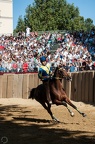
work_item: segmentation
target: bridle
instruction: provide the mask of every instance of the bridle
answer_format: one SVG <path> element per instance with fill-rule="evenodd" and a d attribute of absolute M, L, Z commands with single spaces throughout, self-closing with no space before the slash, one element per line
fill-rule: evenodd
<path fill-rule="evenodd" d="M 58 74 L 62 76 L 61 77 L 59 76 L 55 76 L 55 73 L 57 72 L 54 72 L 53 77 L 53 78 L 57 80 L 61 80 L 66 77 L 60 73 L 62 70 L 62 68 L 59 68 L 55 71 L 59 70 L 58 71 Z"/>
<path fill-rule="evenodd" d="M 57 80 L 61 80 L 64 79 L 69 80 L 68 77 L 67 78 L 64 74 L 64 71 L 67 71 L 65 69 L 61 67 L 62 68 L 58 68 L 56 71 L 58 70 L 58 72 L 59 76 L 55 76 L 55 74 L 53 76 L 53 78 Z M 53 72 L 55 73 L 56 73 L 57 72 Z"/>

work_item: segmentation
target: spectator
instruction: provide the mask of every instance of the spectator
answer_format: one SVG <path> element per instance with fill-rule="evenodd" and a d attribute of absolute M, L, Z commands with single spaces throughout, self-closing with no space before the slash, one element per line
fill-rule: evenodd
<path fill-rule="evenodd" d="M 69 71 L 71 72 L 75 72 L 75 67 L 73 63 L 70 63 Z"/>
<path fill-rule="evenodd" d="M 5 70 L 2 66 L 2 61 L 0 61 L 0 72 L 5 72 Z"/>
<path fill-rule="evenodd" d="M 27 59 L 25 59 L 22 65 L 23 72 L 26 72 L 24 73 L 28 72 L 28 64 Z"/>
<path fill-rule="evenodd" d="M 57 33 L 49 34 L 51 33 L 42 33 L 40 36 L 38 33 L 34 32 L 30 33 L 28 30 L 26 39 L 24 38 L 23 33 L 21 31 L 17 37 L 9 36 L 4 36 L 4 35 L 0 37 L 0 45 L 3 45 L 4 47 L 5 48 L 1 51 L 0 49 L 0 59 L 2 62 L 2 68 L 4 68 L 4 72 L 11 72 L 11 65 L 16 62 L 18 66 L 17 70 L 12 70 L 19 72 L 23 70 L 22 68 L 22 64 L 25 63 L 24 60 L 25 59 L 27 60 L 28 66 L 28 71 L 30 72 L 36 70 L 34 71 L 38 71 L 40 66 L 40 63 L 39 58 L 43 55 L 47 57 L 48 58 L 48 62 L 52 65 L 53 62 L 55 68 L 60 62 L 60 60 L 62 60 L 61 63 L 65 63 L 65 67 L 68 71 L 68 68 L 67 68 L 70 64 L 71 62 L 75 67 L 75 71 L 88 69 L 87 67 L 90 67 L 90 71 L 92 69 L 93 71 L 94 67 L 93 64 L 95 61 L 95 31 L 94 29 L 90 32 L 85 34 L 83 31 L 78 32 L 74 33 L 67 33 L 63 34 Z M 55 45 L 58 47 L 57 48 L 54 53 L 51 53 L 51 46 Z M 83 68 L 85 67 L 81 64 L 86 61 L 86 65 L 85 69 Z M 8 61 L 11 59 L 12 59 L 10 62 Z M 54 41 L 57 40 L 59 41 Z M 93 62 L 88 62 L 91 61 Z M 76 58 L 76 62 L 75 60 Z"/>
<path fill-rule="evenodd" d="M 27 26 L 26 31 L 26 37 L 30 36 L 30 30 L 32 29 Z"/>
<path fill-rule="evenodd" d="M 92 70 L 95 70 L 95 61 L 92 66 Z"/>
<path fill-rule="evenodd" d="M 13 73 L 17 72 L 18 66 L 17 61 L 13 61 L 12 68 L 12 72 L 15 72 Z"/>
<path fill-rule="evenodd" d="M 84 71 L 87 70 L 85 71 L 90 70 L 90 68 L 88 64 L 84 61 L 82 64 L 82 71 Z"/>
<path fill-rule="evenodd" d="M 22 67 L 23 61 L 22 63 L 21 58 L 18 58 L 17 65 L 18 65 L 17 72 L 23 72 Z"/>

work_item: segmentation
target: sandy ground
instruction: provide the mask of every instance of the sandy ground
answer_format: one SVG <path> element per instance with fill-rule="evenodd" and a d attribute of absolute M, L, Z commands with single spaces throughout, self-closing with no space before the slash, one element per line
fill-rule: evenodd
<path fill-rule="evenodd" d="M 91 144 L 95 144 L 95 105 L 85 104 L 81 102 L 73 102 L 81 111 L 86 113 L 87 115 L 86 117 L 82 117 L 79 113 L 72 108 L 70 107 L 73 112 L 75 113 L 75 117 L 71 117 L 67 109 L 63 106 L 59 106 L 53 105 L 51 109 L 54 114 L 60 121 L 60 123 L 55 123 L 47 112 L 39 103 L 34 100 L 28 99 L 17 99 L 11 98 L 13 99 L 0 99 L 0 144 Z"/>

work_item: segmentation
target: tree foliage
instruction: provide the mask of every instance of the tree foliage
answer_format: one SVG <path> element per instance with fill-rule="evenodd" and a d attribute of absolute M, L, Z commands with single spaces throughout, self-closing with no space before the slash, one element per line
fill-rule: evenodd
<path fill-rule="evenodd" d="M 84 17 L 80 16 L 79 8 L 74 6 L 74 4 L 70 4 L 65 0 L 34 0 L 34 1 L 33 5 L 31 5 L 27 6 L 25 13 L 25 17 L 24 21 L 21 17 L 19 17 L 16 29 L 17 31 L 20 30 L 24 30 L 26 25 L 30 27 L 32 31 L 42 31 L 59 30 L 68 30 L 73 31 L 77 30 L 77 31 L 81 30 L 85 30 L 85 31 L 89 30 L 94 26 L 93 24 L 93 20 L 92 20 L 89 18 L 88 17 L 85 21 Z"/>
<path fill-rule="evenodd" d="M 25 23 L 22 17 L 23 16 L 19 16 L 17 25 L 16 30 L 16 32 L 23 31 L 25 30 Z"/>

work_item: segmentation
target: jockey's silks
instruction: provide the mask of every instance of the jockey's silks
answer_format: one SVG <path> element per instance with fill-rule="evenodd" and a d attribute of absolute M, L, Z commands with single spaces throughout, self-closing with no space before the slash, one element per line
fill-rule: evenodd
<path fill-rule="evenodd" d="M 45 66 L 42 65 L 40 68 L 41 68 L 45 71 L 46 71 L 47 74 L 49 74 L 50 70 L 50 65 L 48 64 Z"/>
<path fill-rule="evenodd" d="M 50 65 L 48 64 L 45 66 L 42 65 L 39 69 L 38 75 L 40 79 L 47 80 L 49 78 L 42 78 L 45 76 L 49 76 L 50 72 Z"/>

